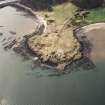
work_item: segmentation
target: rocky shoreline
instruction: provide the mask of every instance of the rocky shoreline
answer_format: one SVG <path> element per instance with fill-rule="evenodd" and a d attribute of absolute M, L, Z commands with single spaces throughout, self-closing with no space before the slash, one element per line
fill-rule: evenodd
<path fill-rule="evenodd" d="M 23 39 L 19 39 L 15 41 L 17 42 L 12 46 L 14 47 L 12 47 L 15 52 L 19 54 L 26 59 L 31 59 L 33 63 L 32 66 L 32 68 L 34 68 L 38 66 L 43 67 L 41 68 L 46 68 L 56 70 L 62 73 L 68 73 L 77 69 L 80 67 L 86 70 L 94 69 L 95 67 L 94 63 L 92 62 L 90 58 L 91 48 L 92 47 L 89 41 L 84 34 L 83 34 L 81 29 L 77 29 L 78 30 L 74 30 L 74 34 L 77 39 L 78 39 L 80 44 L 81 44 L 81 48 L 80 51 L 82 55 L 80 59 L 78 59 L 63 63 L 58 65 L 57 63 L 52 62 L 48 61 L 48 60 L 44 62 L 41 58 L 40 60 L 40 56 L 38 56 L 35 52 L 30 49 L 28 43 L 27 43 L 29 39 L 30 38 L 26 36 L 25 35 Z M 80 31 L 81 30 L 81 33 Z"/>
<path fill-rule="evenodd" d="M 87 39 L 83 38 L 85 37 L 83 35 L 81 39 L 80 35 L 78 38 L 80 39 L 81 46 L 81 50 L 82 56 L 80 59 L 72 61 L 73 62 L 64 63 L 66 64 L 59 65 L 59 69 L 58 66 L 53 63 L 46 61 L 48 62 L 42 62 L 41 58 L 40 60 L 39 57 L 36 55 L 34 54 L 36 53 L 31 50 L 30 49 L 27 43 L 28 38 L 27 36 L 25 37 L 21 40 L 20 39 L 16 40 L 14 40 L 11 44 L 7 44 L 9 45 L 5 47 L 8 48 L 6 49 L 11 48 L 18 54 L 26 60 L 32 60 L 32 69 L 36 68 L 34 67 L 39 67 L 49 69 L 56 70 L 60 73 L 66 74 L 64 73 L 70 73 L 72 71 L 78 70 L 79 68 L 83 68 L 85 70 L 90 70 L 95 68 L 95 66 L 93 62 L 91 60 L 89 56 L 91 52 L 91 50 L 90 46 L 91 46 Z M 18 41 L 18 45 L 17 43 Z"/>

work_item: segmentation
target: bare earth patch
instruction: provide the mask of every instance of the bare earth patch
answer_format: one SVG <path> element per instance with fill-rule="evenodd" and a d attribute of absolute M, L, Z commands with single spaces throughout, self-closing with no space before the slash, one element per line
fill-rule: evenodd
<path fill-rule="evenodd" d="M 96 61 L 99 60 L 97 61 L 104 60 L 105 60 L 105 23 L 96 23 L 94 24 L 93 24 L 82 27 L 82 30 L 85 36 L 87 36 L 88 40 L 92 43 L 92 49 L 91 56 L 92 60 Z"/>

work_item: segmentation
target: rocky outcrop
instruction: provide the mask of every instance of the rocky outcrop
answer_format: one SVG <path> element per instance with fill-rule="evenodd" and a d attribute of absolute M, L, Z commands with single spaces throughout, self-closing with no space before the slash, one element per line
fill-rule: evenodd
<path fill-rule="evenodd" d="M 52 33 L 47 35 L 35 36 L 31 37 L 28 41 L 28 45 L 31 50 L 41 59 L 41 61 L 45 63 L 46 62 L 51 64 L 51 65 L 55 64 L 57 66 L 56 69 L 63 70 L 64 70 L 65 66 L 71 62 L 75 61 L 76 60 L 81 58 L 80 45 L 78 41 L 74 35 L 73 36 L 73 31 L 70 29 L 65 29 L 61 35 L 59 36 L 61 37 L 57 36 L 57 33 Z"/>

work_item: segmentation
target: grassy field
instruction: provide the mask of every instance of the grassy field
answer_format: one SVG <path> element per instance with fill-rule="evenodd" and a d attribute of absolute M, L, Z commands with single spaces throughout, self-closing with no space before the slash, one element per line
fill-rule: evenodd
<path fill-rule="evenodd" d="M 90 11 L 90 15 L 89 13 L 88 16 L 85 18 L 87 22 L 88 21 L 90 23 L 103 22 L 105 22 L 105 7 L 99 7 L 101 8 L 96 8 L 88 11 Z"/>

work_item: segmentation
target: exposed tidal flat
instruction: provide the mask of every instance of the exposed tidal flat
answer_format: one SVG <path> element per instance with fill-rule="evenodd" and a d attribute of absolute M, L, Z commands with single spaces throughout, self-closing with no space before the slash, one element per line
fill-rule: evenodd
<path fill-rule="evenodd" d="M 26 60 L 22 57 L 19 56 L 11 50 L 5 51 L 3 48 L 8 41 L 8 39 L 14 40 L 16 36 L 17 37 L 23 35 L 30 34 L 30 33 L 35 31 L 35 22 L 32 17 L 31 17 L 23 12 L 21 12 L 18 10 L 12 7 L 6 7 L 1 9 L 0 10 L 0 31 L 2 34 L 0 37 L 0 59 L 1 57 L 0 64 L 0 103 L 3 104 L 13 105 L 14 104 L 21 105 L 33 104 L 38 105 L 36 104 L 54 105 L 52 104 L 59 105 L 57 104 L 64 105 L 104 105 L 105 103 L 104 97 L 105 95 L 105 61 L 104 52 L 105 54 L 104 47 L 104 27 L 100 29 L 96 27 L 95 29 L 90 32 L 90 30 L 84 37 L 84 33 L 82 38 L 90 41 L 92 45 L 91 53 L 89 54 L 92 62 L 93 62 L 95 66 L 94 71 L 93 69 L 88 71 L 83 68 L 77 68 L 76 71 L 78 72 L 72 71 L 71 73 L 67 73 L 67 75 L 57 76 L 55 76 L 55 74 L 53 70 L 49 70 L 47 69 L 43 70 L 43 68 L 37 67 L 33 68 L 33 70 L 31 70 L 31 66 L 32 62 L 31 60 Z M 97 25 L 102 27 L 105 23 L 101 23 L 103 24 Z M 4 17 L 8 17 L 8 19 L 6 18 Z"/>

